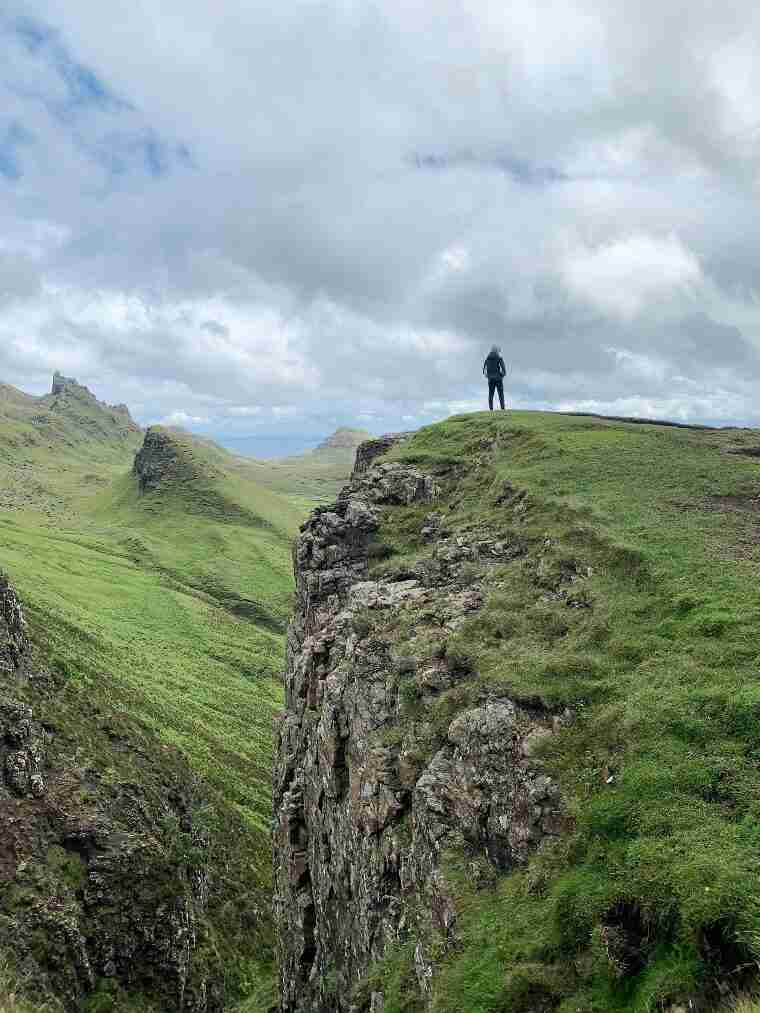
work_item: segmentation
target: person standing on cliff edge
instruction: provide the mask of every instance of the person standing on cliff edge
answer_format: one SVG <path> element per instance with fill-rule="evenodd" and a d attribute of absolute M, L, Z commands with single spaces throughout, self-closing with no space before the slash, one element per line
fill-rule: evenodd
<path fill-rule="evenodd" d="M 505 364 L 498 346 L 493 345 L 483 364 L 483 374 L 488 378 L 489 400 L 489 410 L 493 410 L 494 391 L 498 392 L 501 410 L 505 410 L 505 404 L 503 384 L 503 379 L 506 374 Z"/>

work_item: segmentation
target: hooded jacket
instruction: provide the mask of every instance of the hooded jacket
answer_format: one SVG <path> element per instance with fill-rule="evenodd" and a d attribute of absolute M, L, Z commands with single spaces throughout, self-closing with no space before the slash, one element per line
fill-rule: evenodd
<path fill-rule="evenodd" d="M 504 361 L 501 355 L 490 352 L 485 361 L 483 367 L 483 372 L 489 380 L 494 379 L 502 379 L 506 374 L 506 370 Z"/>

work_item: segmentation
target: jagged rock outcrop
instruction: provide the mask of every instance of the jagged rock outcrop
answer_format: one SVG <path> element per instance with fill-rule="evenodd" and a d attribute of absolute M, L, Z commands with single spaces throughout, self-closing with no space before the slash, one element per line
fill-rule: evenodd
<path fill-rule="evenodd" d="M 354 467 L 354 476 L 364 473 L 369 469 L 375 459 L 387 452 L 391 447 L 409 437 L 411 432 L 389 434 L 366 441 L 357 448 Z"/>
<path fill-rule="evenodd" d="M 84 386 L 79 384 L 76 379 L 64 376 L 60 371 L 56 370 L 53 376 L 51 391 L 51 395 L 59 395 L 68 390 L 80 392 L 91 397 L 93 396 L 89 390 Z"/>
<path fill-rule="evenodd" d="M 436 503 L 440 487 L 435 477 L 403 463 L 377 463 L 376 458 L 406 434 L 399 434 L 361 446 L 352 480 L 332 507 L 317 509 L 303 527 L 294 552 L 297 604 L 287 643 L 286 706 L 279 733 L 274 796 L 275 913 L 279 936 L 282 1013 L 355 1013 L 383 1008 L 383 994 L 361 992 L 366 973 L 394 940 L 413 942 L 419 990 L 424 997 L 434 971 L 432 947 L 447 947 L 456 937 L 456 912 L 441 859 L 451 848 L 500 872 L 524 861 L 543 838 L 562 832 L 562 821 L 557 788 L 536 758 L 537 745 L 565 719 L 540 707 L 485 694 L 478 705 L 456 715 L 442 735 L 413 703 L 430 701 L 471 674 L 446 649 L 447 640 L 483 605 L 482 575 L 490 567 L 526 553 L 520 537 L 499 540 L 485 532 L 449 532 L 440 512 L 427 512 L 420 530 L 431 551 L 412 568 L 370 580 L 371 561 L 383 553 L 376 537 L 388 509 Z M 399 656 L 397 629 L 404 628 L 415 648 L 414 657 Z M 432 620 L 437 636 L 428 636 Z"/>
<path fill-rule="evenodd" d="M 0 572 L 0 678 L 24 670 L 29 647 L 23 610 L 15 592 L 5 575 Z"/>
<path fill-rule="evenodd" d="M 181 456 L 177 443 L 170 433 L 158 426 L 152 426 L 146 432 L 142 446 L 135 456 L 133 471 L 138 480 L 139 490 L 142 493 L 158 488 L 163 482 L 171 478 L 180 464 Z"/>
<path fill-rule="evenodd" d="M 221 474 L 206 451 L 207 446 L 214 447 L 213 443 L 195 437 L 181 430 L 162 426 L 151 426 L 145 434 L 142 446 L 135 456 L 132 473 L 137 477 L 140 494 L 166 486 L 201 482 L 217 477 Z M 228 513 L 235 512 L 234 504 L 227 504 Z"/>
<path fill-rule="evenodd" d="M 40 998 L 54 996 L 73 1013 L 93 991 L 115 1002 L 131 988 L 160 1003 L 160 1009 L 185 1013 L 213 1013 L 223 1004 L 222 970 L 205 952 L 205 918 L 210 888 L 209 834 L 198 819 L 204 800 L 198 784 L 179 754 L 156 746 L 154 751 L 129 721 L 78 701 L 76 717 L 87 732 L 75 735 L 68 703 L 62 706 L 55 676 L 41 669 L 31 648 L 21 602 L 6 577 L 0 574 L 0 926 L 4 950 L 11 953 Z"/>
<path fill-rule="evenodd" d="M 50 398 L 65 400 L 69 398 L 74 401 L 78 401 L 96 406 L 110 414 L 113 421 L 121 424 L 128 432 L 141 432 L 140 428 L 132 418 L 127 405 L 122 403 L 111 405 L 98 399 L 86 386 L 81 384 L 74 378 L 67 377 L 56 370 L 53 376 Z M 39 416 L 38 421 L 47 421 L 46 416 Z"/>

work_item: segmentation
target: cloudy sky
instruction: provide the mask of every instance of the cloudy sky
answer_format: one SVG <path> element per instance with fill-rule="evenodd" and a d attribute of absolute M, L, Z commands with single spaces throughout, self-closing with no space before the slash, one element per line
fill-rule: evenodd
<path fill-rule="evenodd" d="M 208 433 L 325 433 L 343 423 L 379 431 L 416 425 L 483 404 L 482 358 L 492 342 L 500 343 L 511 369 L 508 386 L 511 404 L 760 425 L 760 102 L 760 9 L 748 0 L 445 0 L 292 0 L 287 4 L 242 0 L 169 0 L 108 4 L 93 0 L 0 1 L 0 379 L 37 394 L 46 390 L 55 367 L 80 379 L 109 401 L 126 401 L 142 423 L 168 419 Z"/>

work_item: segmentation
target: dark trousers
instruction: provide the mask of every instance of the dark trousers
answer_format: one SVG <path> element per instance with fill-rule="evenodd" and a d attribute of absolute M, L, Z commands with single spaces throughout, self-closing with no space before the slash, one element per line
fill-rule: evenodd
<path fill-rule="evenodd" d="M 500 404 L 502 410 L 505 410 L 505 403 L 503 385 L 503 378 L 493 378 L 489 377 L 488 379 L 489 395 L 489 410 L 493 410 L 494 391 L 497 391 L 499 396 Z"/>

